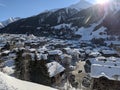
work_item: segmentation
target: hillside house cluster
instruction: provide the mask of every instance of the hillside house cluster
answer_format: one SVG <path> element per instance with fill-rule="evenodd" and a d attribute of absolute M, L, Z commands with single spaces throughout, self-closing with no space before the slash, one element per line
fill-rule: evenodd
<path fill-rule="evenodd" d="M 107 46 L 100 46 L 93 44 L 89 41 L 84 41 L 64 40 L 51 38 L 41 37 L 37 37 L 33 35 L 23 35 L 7 34 L 3 34 L 1 35 L 0 36 L 0 42 L 1 40 L 0 47 L 0 70 L 5 73 L 12 76 L 16 77 L 20 79 L 34 82 L 47 85 L 58 84 L 59 84 L 64 80 L 66 79 L 68 73 L 75 70 L 76 68 L 76 64 L 80 62 L 85 62 L 84 69 L 85 67 L 85 72 L 90 75 L 91 78 L 93 83 L 91 87 L 94 89 L 100 87 L 98 83 L 105 83 L 108 85 L 115 85 L 116 88 L 119 88 L 116 86 L 120 85 L 120 57 L 118 52 L 112 48 L 111 48 Z M 112 89 L 115 90 L 120 90 L 118 89 Z M 104 90 L 106 89 L 101 89 Z"/>
<path fill-rule="evenodd" d="M 1 40 L 0 49 L 1 53 L 0 51 L 1 71 L 3 71 L 3 72 L 16 77 L 23 80 L 32 81 L 38 83 L 39 78 L 39 76 L 37 81 L 33 76 L 36 77 L 39 75 L 36 76 L 32 73 L 31 68 L 34 69 L 32 68 L 40 69 L 40 64 L 44 64 L 44 65 L 47 69 L 47 73 L 49 74 L 50 82 L 53 83 L 60 83 L 63 78 L 64 80 L 66 76 L 65 75 L 66 69 L 71 71 L 75 69 L 75 62 L 79 61 L 80 60 L 79 55 L 80 57 L 80 53 L 78 49 L 67 48 L 67 46 L 70 44 L 67 42 L 62 40 L 49 38 L 41 37 L 36 37 L 33 35 L 28 35 L 30 36 L 24 35 L 18 35 L 10 34 L 12 35 L 6 34 L 2 34 L 0 40 Z M 33 70 L 35 74 L 35 72 L 39 74 L 40 72 L 35 71 Z M 36 67 L 37 66 L 38 64 L 38 67 Z M 35 63 L 35 66 L 34 65 Z"/>
<path fill-rule="evenodd" d="M 85 69 L 88 74 L 89 72 L 91 79 L 92 77 L 92 83 L 91 81 L 92 85 L 91 88 L 94 90 L 94 89 L 97 90 L 95 89 L 102 90 L 119 90 L 120 88 L 119 89 L 120 81 L 120 57 L 118 52 L 109 48 L 105 49 L 105 48 L 101 50 L 97 50 L 97 53 L 96 51 L 89 54 L 90 56 L 90 58 L 89 56 L 86 60 Z M 91 56 L 92 55 L 92 58 Z"/>

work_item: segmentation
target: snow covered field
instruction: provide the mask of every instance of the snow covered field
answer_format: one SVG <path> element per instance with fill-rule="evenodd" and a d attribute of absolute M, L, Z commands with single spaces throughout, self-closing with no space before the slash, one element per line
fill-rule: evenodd
<path fill-rule="evenodd" d="M 43 85 L 33 83 L 25 81 L 19 80 L 13 77 L 11 77 L 1 72 L 0 73 L 0 90 L 57 90 Z"/>

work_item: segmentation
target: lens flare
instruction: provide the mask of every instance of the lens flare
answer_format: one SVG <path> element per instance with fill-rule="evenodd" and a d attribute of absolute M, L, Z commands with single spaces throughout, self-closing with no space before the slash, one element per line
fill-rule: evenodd
<path fill-rule="evenodd" d="M 110 0 L 96 0 L 96 2 L 100 4 L 104 4 L 110 2 Z"/>

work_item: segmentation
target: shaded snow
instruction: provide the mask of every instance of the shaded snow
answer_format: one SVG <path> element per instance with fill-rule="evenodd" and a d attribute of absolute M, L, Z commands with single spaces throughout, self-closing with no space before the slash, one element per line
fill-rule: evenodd
<path fill-rule="evenodd" d="M 103 21 L 101 20 L 97 23 L 95 23 L 91 25 L 91 26 L 87 28 L 83 27 L 79 28 L 78 31 L 75 32 L 76 35 L 81 35 L 81 37 L 82 35 L 81 40 L 91 40 L 93 38 L 107 38 L 107 34 L 105 30 L 107 29 L 107 28 L 103 26 L 98 29 L 95 31 L 93 31 L 95 27 L 101 23 Z"/>
<path fill-rule="evenodd" d="M 57 29 L 66 28 L 66 27 L 70 28 L 71 26 L 71 24 L 67 24 L 63 23 L 64 24 L 60 24 L 52 27 L 52 28 Z"/>
<path fill-rule="evenodd" d="M 0 28 L 3 28 L 4 26 L 1 22 L 0 24 Z"/>
<path fill-rule="evenodd" d="M 102 27 L 97 30 L 91 33 L 93 34 L 91 36 L 95 38 L 107 38 L 107 34 L 105 30 L 108 28 L 102 26 Z M 100 35 L 100 33 L 101 33 L 101 34 Z"/>
<path fill-rule="evenodd" d="M 81 37 L 82 35 L 81 40 L 91 40 L 91 36 L 90 35 L 93 31 L 96 26 L 96 24 L 92 24 L 91 27 L 87 28 L 83 27 L 79 28 L 78 31 L 75 32 L 76 35 L 81 35 Z"/>
<path fill-rule="evenodd" d="M 58 19 L 57 23 L 60 23 L 62 18 L 63 17 L 59 16 Z"/>

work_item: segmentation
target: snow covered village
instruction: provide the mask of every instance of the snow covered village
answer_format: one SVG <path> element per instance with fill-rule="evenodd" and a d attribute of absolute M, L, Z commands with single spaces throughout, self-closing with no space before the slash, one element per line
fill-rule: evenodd
<path fill-rule="evenodd" d="M 56 0 L 52 2 L 49 0 L 38 0 L 34 1 L 26 0 L 12 0 L 11 2 L 6 0 L 0 0 L 0 9 L 2 13 L 0 15 L 0 90 L 120 90 L 120 18 L 120 0 Z M 3 20 L 9 17 L 9 19 Z"/>
<path fill-rule="evenodd" d="M 106 44 L 100 45 L 99 43 L 93 44 L 93 43 L 89 41 L 85 41 L 71 40 L 66 40 L 50 38 L 42 37 L 37 37 L 31 34 L 30 36 L 26 35 L 18 34 L 20 35 L 12 34 L 1 34 L 0 37 L 0 43 L 1 41 L 0 48 L 0 66 L 1 74 L 0 72 L 1 79 L 0 88 L 10 88 L 8 87 L 12 88 L 7 90 L 14 90 L 19 89 L 19 81 L 17 86 L 16 81 L 11 83 L 4 78 L 1 77 L 9 77 L 11 80 L 13 76 L 14 77 L 18 79 L 26 81 L 44 85 L 54 88 L 62 90 L 74 90 L 72 89 L 79 90 L 96 90 L 98 87 L 101 90 L 107 90 L 109 87 L 109 90 L 119 90 L 120 80 L 120 43 L 116 45 L 116 42 L 112 42 L 112 46 L 110 42 Z M 22 85 L 26 88 L 29 86 L 24 85 Z M 24 90 L 25 89 L 21 89 L 19 90 Z M 32 90 L 34 89 L 30 89 L 28 90 Z M 35 90 L 39 90 L 41 89 L 37 89 Z M 8 76 L 6 76 L 7 73 Z M 14 84 L 16 85 L 11 85 Z M 106 88 L 108 85 L 107 89 Z"/>

